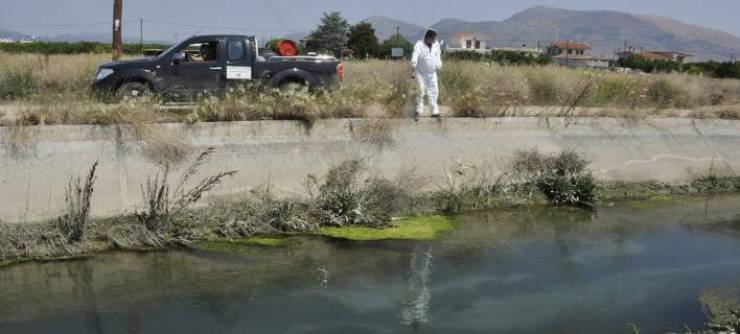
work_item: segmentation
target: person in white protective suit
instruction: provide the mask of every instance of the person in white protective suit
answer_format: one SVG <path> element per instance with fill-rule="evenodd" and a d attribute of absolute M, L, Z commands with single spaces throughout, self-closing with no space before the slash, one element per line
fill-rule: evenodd
<path fill-rule="evenodd" d="M 415 114 L 417 118 L 423 114 L 424 108 L 424 101 L 425 95 L 428 99 L 431 111 L 432 117 L 437 118 L 441 118 L 438 102 L 439 91 L 438 78 L 438 72 L 442 69 L 441 50 L 440 44 L 437 41 L 437 35 L 436 31 L 429 29 L 425 34 L 424 38 L 415 44 L 411 59 L 411 64 L 414 76 L 419 89 Z"/>

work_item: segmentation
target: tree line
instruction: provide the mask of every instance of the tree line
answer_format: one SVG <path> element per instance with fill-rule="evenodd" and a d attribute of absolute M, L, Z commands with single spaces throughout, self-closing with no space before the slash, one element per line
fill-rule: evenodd
<path fill-rule="evenodd" d="M 11 53 L 21 53 L 58 54 L 102 53 L 111 53 L 112 47 L 110 43 L 93 42 L 87 41 L 73 42 L 58 42 L 37 41 L 29 43 L 0 43 L 0 51 Z M 140 54 L 141 50 L 154 49 L 162 50 L 169 46 L 163 44 L 152 43 L 138 44 L 127 43 L 123 45 L 123 53 L 133 55 Z"/>
<path fill-rule="evenodd" d="M 407 57 L 411 54 L 413 48 L 413 44 L 400 34 L 394 34 L 382 42 L 377 38 L 375 30 L 371 23 L 365 21 L 352 25 L 338 12 L 333 12 L 329 13 L 325 13 L 318 26 L 309 36 L 305 44 L 305 49 L 310 52 L 327 52 L 339 57 L 346 55 L 347 47 L 352 51 L 352 55 L 356 58 L 385 58 L 390 56 L 392 48 L 403 48 Z"/>
<path fill-rule="evenodd" d="M 510 50 L 489 50 L 489 52 L 485 54 L 473 51 L 462 51 L 448 52 L 443 55 L 446 60 L 454 60 L 477 61 L 496 63 L 504 65 L 546 65 L 551 63 L 551 56 L 544 54 L 534 55 L 525 52 Z"/>
<path fill-rule="evenodd" d="M 695 74 L 702 74 L 718 78 L 727 78 L 740 79 L 740 63 L 734 62 L 719 62 L 713 61 L 690 63 L 680 63 L 668 60 L 651 60 L 636 56 L 624 57 L 616 61 L 616 66 L 640 70 L 646 73 L 654 73 L 677 72 Z"/>
<path fill-rule="evenodd" d="M 337 12 L 325 13 L 319 25 L 309 36 L 304 47 L 304 51 L 315 52 L 328 52 L 337 56 L 345 55 L 346 48 L 350 49 L 354 57 L 359 59 L 372 58 L 389 58 L 393 48 L 402 48 L 406 57 L 410 57 L 414 45 L 402 35 L 396 34 L 381 42 L 377 37 L 376 32 L 371 23 L 365 21 L 352 25 Z M 469 60 L 523 65 L 550 64 L 550 57 L 545 55 L 533 56 L 522 52 L 493 50 L 489 53 L 485 54 L 474 52 L 453 52 L 444 54 L 447 60 Z"/>

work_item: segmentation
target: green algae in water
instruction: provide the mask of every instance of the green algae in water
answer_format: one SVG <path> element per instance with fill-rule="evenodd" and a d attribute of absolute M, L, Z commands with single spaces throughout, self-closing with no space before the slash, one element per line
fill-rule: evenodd
<path fill-rule="evenodd" d="M 244 239 L 239 239 L 234 242 L 240 244 L 260 246 L 269 247 L 283 247 L 288 246 L 288 242 L 285 238 L 265 237 L 254 237 L 250 238 Z"/>
<path fill-rule="evenodd" d="M 740 283 L 735 283 L 735 284 L 724 286 L 717 288 L 707 289 L 701 292 L 699 298 L 700 302 L 710 315 L 713 322 L 718 323 L 728 323 L 734 319 L 732 312 L 740 310 Z"/>
<path fill-rule="evenodd" d="M 228 241 L 227 240 L 221 241 L 200 241 L 192 244 L 193 248 L 206 251 L 227 252 L 247 252 L 256 248 L 279 248 L 288 246 L 289 242 L 285 238 L 265 237 L 251 237 L 253 238 L 236 239 Z"/>
<path fill-rule="evenodd" d="M 623 204 L 626 207 L 634 209 L 644 210 L 657 208 L 671 205 L 678 201 L 677 197 L 666 195 L 656 195 L 645 199 L 624 201 Z"/>
<path fill-rule="evenodd" d="M 322 227 L 320 231 L 320 235 L 333 238 L 360 241 L 393 240 L 433 240 L 439 238 L 443 234 L 454 230 L 454 224 L 450 218 L 442 216 L 425 216 L 409 218 L 396 222 L 390 227 L 381 229 L 365 227 Z"/>
<path fill-rule="evenodd" d="M 683 204 L 698 203 L 706 201 L 706 196 L 688 195 L 655 195 L 647 198 L 622 201 L 617 201 L 618 205 L 632 209 L 643 210 L 660 209 Z"/>

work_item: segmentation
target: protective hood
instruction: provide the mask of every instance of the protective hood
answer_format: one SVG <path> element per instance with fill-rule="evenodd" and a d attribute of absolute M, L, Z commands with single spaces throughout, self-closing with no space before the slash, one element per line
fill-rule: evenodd
<path fill-rule="evenodd" d="M 424 36 L 424 38 L 431 37 L 432 35 L 437 36 L 439 36 L 438 35 L 437 31 L 431 28 L 428 28 L 425 33 Z"/>

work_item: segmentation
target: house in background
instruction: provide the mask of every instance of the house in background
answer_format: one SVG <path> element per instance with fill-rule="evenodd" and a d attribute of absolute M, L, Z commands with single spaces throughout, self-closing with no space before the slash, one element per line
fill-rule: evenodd
<path fill-rule="evenodd" d="M 469 51 L 481 53 L 490 53 L 484 36 L 477 35 L 472 33 L 455 33 L 452 39 L 449 43 L 447 50 L 452 51 Z"/>
<path fill-rule="evenodd" d="M 585 55 L 587 51 L 591 49 L 587 44 L 570 41 L 558 41 L 551 43 L 547 50 L 547 54 L 553 57 L 564 55 Z"/>
<path fill-rule="evenodd" d="M 572 41 L 557 41 L 550 44 L 545 53 L 550 56 L 553 64 L 571 67 L 590 68 L 598 68 L 605 69 L 610 67 L 610 59 L 602 56 L 592 55 L 590 53 L 591 47 L 584 43 Z"/>
<path fill-rule="evenodd" d="M 33 43 L 39 41 L 34 37 L 36 36 L 23 36 L 19 41 L 19 43 L 24 44 L 29 43 Z"/>
<path fill-rule="evenodd" d="M 16 41 L 13 39 L 8 37 L 4 34 L 0 34 L 0 43 L 13 43 Z"/>
<path fill-rule="evenodd" d="M 536 57 L 541 56 L 542 52 L 539 47 L 529 47 L 525 44 L 520 47 L 493 47 L 489 50 L 493 51 L 510 52 L 515 52 L 520 53 L 524 55 L 532 57 Z"/>
<path fill-rule="evenodd" d="M 38 41 L 35 36 L 23 36 L 18 40 L 11 38 L 10 38 L 3 34 L 0 34 L 0 43 L 19 43 L 23 44 L 36 42 Z"/>

